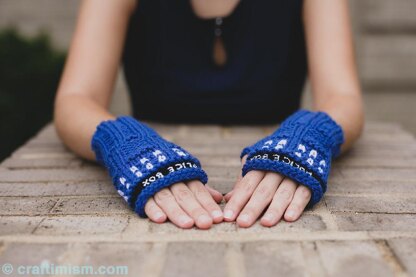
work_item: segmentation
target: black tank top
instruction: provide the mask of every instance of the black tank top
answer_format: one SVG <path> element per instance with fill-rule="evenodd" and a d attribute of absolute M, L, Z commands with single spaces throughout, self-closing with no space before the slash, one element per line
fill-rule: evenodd
<path fill-rule="evenodd" d="M 132 16 L 129 24 L 123 57 L 124 72 L 130 93 L 135 117 L 144 120 L 180 123 L 251 124 L 266 124 L 279 122 L 299 108 L 301 95 L 306 76 L 307 66 L 304 33 L 302 19 L 302 0 L 241 0 L 232 13 L 224 18 L 202 19 L 193 12 L 191 0 L 140 0 L 137 9 Z M 218 66 L 213 59 L 213 47 L 216 36 L 221 36 L 228 59 L 224 65 Z"/>

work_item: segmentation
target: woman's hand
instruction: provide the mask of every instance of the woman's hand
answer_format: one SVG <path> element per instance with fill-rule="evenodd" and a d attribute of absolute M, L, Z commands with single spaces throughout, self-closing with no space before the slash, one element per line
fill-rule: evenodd
<path fill-rule="evenodd" d="M 218 204 L 222 201 L 223 197 L 221 193 L 206 185 L 205 187 L 198 179 L 184 183 L 177 183 L 167 188 L 161 190 L 148 200 L 145 206 L 145 211 L 148 217 L 153 221 L 157 223 L 163 223 L 168 219 L 180 228 L 191 228 L 195 225 L 201 229 L 207 229 L 211 227 L 213 223 L 220 223 L 223 219 L 223 214 Z"/>
<path fill-rule="evenodd" d="M 266 171 L 253 170 L 249 172 L 243 177 L 240 175 L 232 191 L 231 191 L 224 196 L 227 203 L 224 209 L 224 221 L 232 221 L 236 220 L 239 227 L 250 227 L 258 219 L 265 209 L 266 211 L 260 221 L 263 226 L 270 227 L 276 225 L 282 217 L 287 221 L 294 221 L 298 219 L 307 205 L 311 197 L 311 192 L 307 187 L 300 185 L 288 178 L 280 174 Z M 244 165 L 246 159 L 246 155 L 242 161 Z"/>

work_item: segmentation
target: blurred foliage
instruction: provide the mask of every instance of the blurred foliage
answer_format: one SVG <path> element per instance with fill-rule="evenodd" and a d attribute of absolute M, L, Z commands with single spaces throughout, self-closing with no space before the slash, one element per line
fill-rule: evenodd
<path fill-rule="evenodd" d="M 31 38 L 24 37 L 16 29 L 6 29 L 0 32 L 0 161 L 6 157 L 15 149 L 36 133 L 43 126 L 52 119 L 53 105 L 54 98 L 64 63 L 65 58 L 65 54 L 59 51 L 54 50 L 47 35 L 43 33 Z"/>

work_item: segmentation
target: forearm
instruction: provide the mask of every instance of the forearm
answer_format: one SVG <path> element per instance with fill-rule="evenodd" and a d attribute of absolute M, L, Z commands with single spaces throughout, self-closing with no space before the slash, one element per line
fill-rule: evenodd
<path fill-rule="evenodd" d="M 341 148 L 342 153 L 343 152 L 350 148 L 354 142 L 358 139 L 362 132 L 364 124 L 364 114 L 361 94 L 357 93 L 343 94 L 340 93 L 336 94 L 330 94 L 320 101 L 314 101 L 314 110 L 323 111 L 329 114 L 343 129 L 345 141 Z"/>
<path fill-rule="evenodd" d="M 91 148 L 91 140 L 98 124 L 105 120 L 113 119 L 115 117 L 109 113 L 106 108 L 87 96 L 75 94 L 58 94 L 55 102 L 54 123 L 59 136 L 66 146 L 74 152 L 82 157 L 90 160 L 94 160 L 95 156 Z"/>

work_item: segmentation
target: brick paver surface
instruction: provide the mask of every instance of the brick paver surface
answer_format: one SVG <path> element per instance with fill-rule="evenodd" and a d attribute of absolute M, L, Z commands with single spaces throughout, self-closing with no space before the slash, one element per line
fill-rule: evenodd
<path fill-rule="evenodd" d="M 170 223 L 156 224 L 135 215 L 116 193 L 105 170 L 92 163 L 79 159 L 62 145 L 50 124 L 0 165 L 0 264 L 9 263 L 15 266 L 45 263 L 87 265 L 128 265 L 130 276 L 379 276 L 416 276 L 416 139 L 399 126 L 392 124 L 368 123 L 364 134 L 351 151 L 334 163 L 329 182 L 329 189 L 323 201 L 312 210 L 308 210 L 296 223 L 280 222 L 276 227 L 264 228 L 258 223 L 247 229 L 237 227 L 234 223 L 221 223 L 208 230 L 181 230 Z M 239 171 L 239 151 L 245 146 L 266 135 L 277 126 L 240 127 L 200 126 L 151 124 L 165 137 L 180 144 L 199 157 L 210 178 L 210 184 L 222 192 L 230 191 Z"/>

